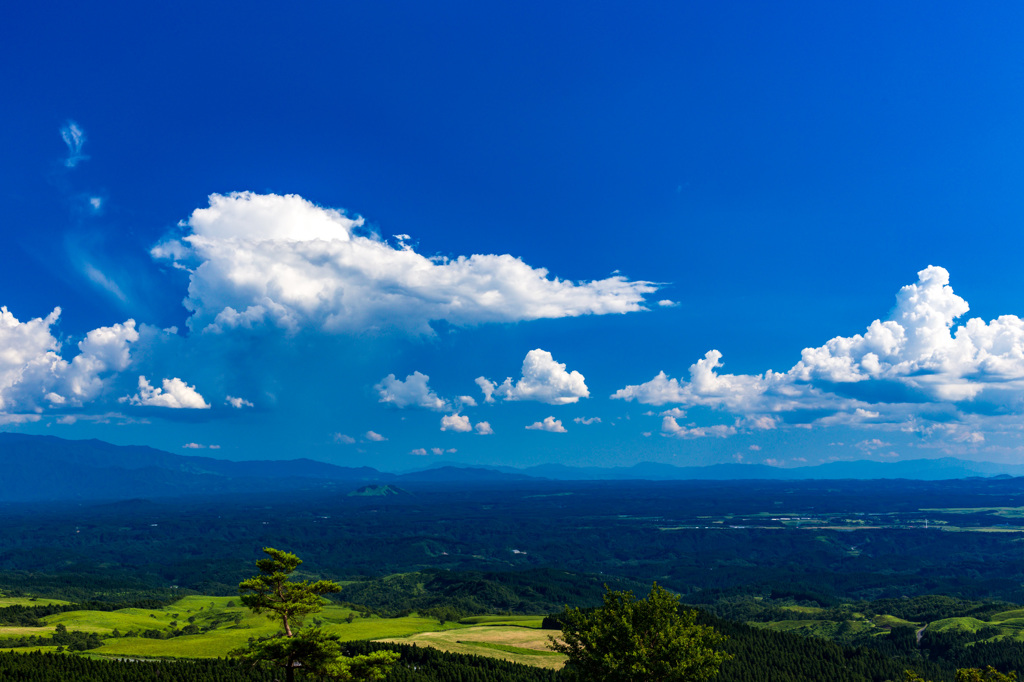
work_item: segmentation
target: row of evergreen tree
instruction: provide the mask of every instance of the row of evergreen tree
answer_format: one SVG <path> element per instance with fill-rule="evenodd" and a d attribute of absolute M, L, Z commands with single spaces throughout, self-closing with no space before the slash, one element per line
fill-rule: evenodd
<path fill-rule="evenodd" d="M 271 682 L 276 678 L 273 671 L 256 668 L 240 661 L 223 659 L 171 661 L 97 660 L 72 655 L 38 652 L 23 654 L 0 652 L 0 680 L 7 682 L 134 682 Z M 402 657 L 386 678 L 386 682 L 556 682 L 557 672 L 491 658 L 449 653 L 413 645 L 386 645 L 367 642 L 354 642 L 346 645 L 348 655 L 356 655 L 384 649 L 398 651 Z"/>

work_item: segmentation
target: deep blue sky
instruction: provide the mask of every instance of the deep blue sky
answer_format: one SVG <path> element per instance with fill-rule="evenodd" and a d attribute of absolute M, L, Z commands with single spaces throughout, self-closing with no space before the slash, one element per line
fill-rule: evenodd
<path fill-rule="evenodd" d="M 765 461 L 787 466 L 839 459 L 956 456 L 1012 462 L 1022 458 L 1024 327 L 1022 305 L 1024 142 L 1024 9 L 1008 3 L 863 3 L 843 7 L 819 3 L 355 3 L 324 3 L 285 8 L 278 3 L 60 4 L 12 6 L 0 31 L 0 200 L 0 307 L 0 429 L 142 444 L 232 458 L 298 457 L 400 469 L 442 461 L 497 464 Z M 520 263 L 478 257 L 464 270 L 415 257 L 511 256 Z M 714 349 L 723 363 L 702 375 L 689 369 Z M 334 215 L 334 227 L 310 237 L 304 228 Z M 478 376 L 495 382 L 487 404 Z M 596 282 L 617 276 L 615 296 Z M 226 308 L 249 317 L 216 320 Z"/>

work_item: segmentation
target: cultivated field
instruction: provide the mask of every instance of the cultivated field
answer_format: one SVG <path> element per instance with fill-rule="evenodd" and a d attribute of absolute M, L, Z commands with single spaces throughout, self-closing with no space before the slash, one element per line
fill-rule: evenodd
<path fill-rule="evenodd" d="M 550 631 L 518 626 L 496 625 L 470 627 L 440 632 L 424 632 L 408 637 L 387 639 L 383 641 L 431 647 L 451 652 L 494 657 L 538 667 L 557 669 L 562 667 L 566 657 L 548 649 Z"/>

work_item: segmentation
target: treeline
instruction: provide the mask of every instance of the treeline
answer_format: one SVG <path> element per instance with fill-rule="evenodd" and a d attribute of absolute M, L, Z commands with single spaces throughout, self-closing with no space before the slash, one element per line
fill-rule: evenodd
<path fill-rule="evenodd" d="M 171 662 L 130 661 L 116 660 L 97 660 L 71 655 L 37 652 L 25 654 L 0 652 L 0 680 L 16 680 L 30 682 L 66 682 L 70 680 L 77 682 L 273 682 L 275 676 L 271 671 L 254 670 L 235 661 L 213 660 L 202 660 Z"/>
<path fill-rule="evenodd" d="M 1001 601 L 975 601 L 941 595 L 931 595 L 839 603 L 822 595 L 788 589 L 783 591 L 776 590 L 759 595 L 741 595 L 719 596 L 712 594 L 693 595 L 687 601 L 724 619 L 743 622 L 771 622 L 795 618 L 793 607 L 808 607 L 821 610 L 801 610 L 798 617 L 802 620 L 841 621 L 850 618 L 853 613 L 860 613 L 867 617 L 888 615 L 911 622 L 922 623 L 953 617 L 972 617 L 982 621 L 997 613 L 1019 607 L 1013 603 Z"/>
<path fill-rule="evenodd" d="M 98 611 L 114 611 L 128 608 L 151 609 L 158 609 L 168 605 L 171 601 L 152 599 L 144 599 L 131 602 L 87 601 L 78 603 L 60 604 L 12 605 L 0 608 L 0 625 L 9 626 L 34 627 L 41 627 L 43 624 L 41 619 L 51 615 L 79 610 Z"/>
<path fill-rule="evenodd" d="M 633 581 L 547 569 L 533 569 L 517 572 L 427 571 L 403 574 L 347 583 L 336 597 L 338 601 L 387 617 L 406 615 L 413 611 L 452 620 L 471 615 L 486 614 L 535 614 L 558 610 L 567 604 L 582 605 L 600 605 L 606 585 L 613 589 L 644 589 L 644 585 Z"/>
<path fill-rule="evenodd" d="M 57 652 L 70 651 L 84 651 L 99 648 L 104 643 L 95 632 L 70 631 L 62 624 L 58 624 L 53 634 L 48 637 L 33 635 L 17 637 L 0 638 L 0 648 L 17 648 L 51 646 L 57 647 Z"/>
<path fill-rule="evenodd" d="M 954 679 L 955 669 L 949 665 L 924 660 L 916 656 L 887 656 L 878 650 L 862 647 L 847 647 L 825 640 L 756 628 L 743 624 L 723 620 L 704 612 L 698 612 L 698 623 L 712 626 L 729 638 L 723 648 L 733 655 L 733 659 L 724 663 L 716 682 L 835 682 L 882 682 L 888 680 L 903 680 L 905 669 L 914 669 L 935 682 L 950 682 Z"/>
<path fill-rule="evenodd" d="M 47 653 L 16 654 L 0 652 L 0 680 L 23 680 L 31 682 L 141 682 L 273 682 L 275 673 L 232 660 L 142 661 L 96 660 L 75 656 Z M 356 655 L 376 650 L 394 650 L 401 654 L 400 661 L 385 678 L 385 682 L 555 682 L 558 678 L 556 672 L 490 658 L 442 652 L 434 649 L 411 646 L 355 642 L 346 644 L 348 655 Z"/>

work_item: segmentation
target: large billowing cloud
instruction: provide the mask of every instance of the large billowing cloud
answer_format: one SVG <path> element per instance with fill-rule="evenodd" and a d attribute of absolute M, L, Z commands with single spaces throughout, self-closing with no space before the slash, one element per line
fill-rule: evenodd
<path fill-rule="evenodd" d="M 495 396 L 512 401 L 537 401 L 555 405 L 560 405 L 576 403 L 581 398 L 589 398 L 589 392 L 583 375 L 577 371 L 567 372 L 565 364 L 556 362 L 550 352 L 540 349 L 534 349 L 527 353 L 522 366 L 522 376 L 515 384 L 509 376 L 501 385 L 481 377 L 477 378 L 476 382 L 483 392 L 487 402 L 493 402 Z"/>
<path fill-rule="evenodd" d="M 51 328 L 58 320 L 60 313 L 59 307 L 44 318 L 35 318 L 21 323 L 6 307 L 0 307 L 0 412 L 9 415 L 20 412 L 40 412 L 44 406 L 79 407 L 98 396 L 104 388 L 104 379 L 127 368 L 131 361 L 129 346 L 139 339 L 134 320 L 92 330 L 77 346 L 79 353 L 69 361 L 62 358 L 60 342 L 52 335 Z"/>
<path fill-rule="evenodd" d="M 196 209 L 182 225 L 188 232 L 179 239 L 168 239 L 152 249 L 152 255 L 191 272 L 186 307 L 193 313 L 189 321 L 191 329 L 215 332 L 232 328 L 271 325 L 293 331 L 311 327 L 337 333 L 391 328 L 430 335 L 430 322 L 437 319 L 460 325 L 643 311 L 644 296 L 657 290 L 651 282 L 630 281 L 621 276 L 580 283 L 550 277 L 546 269 L 535 268 L 510 255 L 470 255 L 451 259 L 419 255 L 401 239 L 396 246 L 360 233 L 362 220 L 332 209 L 319 207 L 297 195 L 260 195 L 246 192 L 211 196 L 209 208 Z"/>
<path fill-rule="evenodd" d="M 742 416 L 741 429 L 771 428 L 780 420 L 798 421 L 810 415 L 816 423 L 911 423 L 923 414 L 939 414 L 941 419 L 961 418 L 965 414 L 997 414 L 1020 413 L 1024 407 L 1024 320 L 1009 314 L 988 322 L 975 317 L 954 328 L 954 322 L 968 312 L 970 306 L 949 287 L 949 273 L 941 267 L 930 266 L 918 273 L 918 281 L 899 290 L 894 308 L 886 321 L 874 320 L 861 335 L 834 338 L 821 346 L 802 350 L 800 361 L 784 374 L 770 371 L 757 375 L 720 374 L 722 354 L 713 349 L 689 368 L 689 381 L 671 378 L 663 372 L 644 384 L 626 386 L 611 397 L 656 405 L 708 406 Z M 731 426 L 702 434 L 665 417 L 662 433 L 675 436 L 726 435 Z"/>

